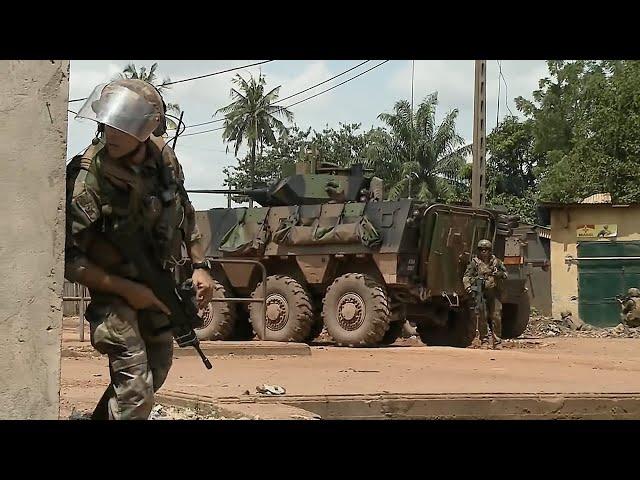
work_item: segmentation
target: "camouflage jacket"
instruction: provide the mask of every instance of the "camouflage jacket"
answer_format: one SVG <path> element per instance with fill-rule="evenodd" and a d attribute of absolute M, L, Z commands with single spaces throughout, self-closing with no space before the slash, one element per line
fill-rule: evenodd
<path fill-rule="evenodd" d="M 640 318 L 640 297 L 629 297 L 623 304 L 623 314 L 627 314 L 632 313 L 634 318 Z"/>
<path fill-rule="evenodd" d="M 157 230 L 165 208 L 169 208 L 170 215 L 163 217 L 170 219 L 167 226 L 173 233 L 170 244 L 165 248 L 165 261 L 172 257 L 181 258 L 183 244 L 192 244 L 201 238 L 195 222 L 195 211 L 183 187 L 184 177 L 181 167 L 172 149 L 168 145 L 162 150 L 162 139 L 151 139 L 146 142 L 147 156 L 138 167 L 127 167 L 109 157 L 103 143 L 91 146 L 81 155 L 74 157 L 67 167 L 65 277 L 71 281 L 77 281 L 78 270 L 89 260 L 111 273 L 135 278 L 135 274 L 127 275 L 130 271 L 117 250 L 107 242 L 101 234 L 115 224 L 126 225 L 130 228 L 143 228 L 151 244 L 157 236 Z M 178 187 L 169 207 L 165 207 L 160 199 L 169 181 Z"/>
<path fill-rule="evenodd" d="M 493 255 L 487 264 L 475 255 L 468 265 L 463 276 L 463 285 L 467 292 L 479 277 L 484 277 L 485 281 L 485 289 L 488 290 L 498 289 L 500 286 L 500 279 L 507 279 L 507 270 L 502 261 Z"/>

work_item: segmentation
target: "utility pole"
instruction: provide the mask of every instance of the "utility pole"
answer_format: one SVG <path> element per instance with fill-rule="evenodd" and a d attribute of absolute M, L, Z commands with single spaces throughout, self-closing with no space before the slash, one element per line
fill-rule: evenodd
<path fill-rule="evenodd" d="M 473 146 L 472 183 L 472 206 L 475 208 L 484 207 L 486 202 L 486 96 L 486 60 L 475 60 L 475 67 L 474 110 L 473 133 Z"/>

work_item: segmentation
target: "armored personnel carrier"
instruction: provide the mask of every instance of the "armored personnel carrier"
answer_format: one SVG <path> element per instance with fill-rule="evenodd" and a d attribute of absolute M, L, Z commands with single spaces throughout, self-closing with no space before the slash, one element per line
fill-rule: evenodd
<path fill-rule="evenodd" d="M 254 331 L 260 339 L 294 342 L 310 342 L 325 328 L 337 344 L 347 346 L 368 346 L 393 343 L 401 333 L 405 320 L 415 324 L 422 341 L 428 345 L 469 346 L 475 335 L 476 323 L 462 284 L 462 276 L 479 239 L 492 239 L 496 256 L 503 257 L 505 241 L 518 219 L 487 209 L 412 200 L 383 201 L 383 182 L 370 176 L 360 164 L 346 168 L 312 161 L 297 162 L 294 172 L 267 188 L 251 190 L 209 190 L 205 192 L 248 196 L 262 206 L 258 208 L 218 208 L 197 212 L 197 223 L 204 237 L 207 257 L 215 259 L 247 258 L 260 261 L 266 269 L 266 302 L 248 305 L 212 302 L 204 312 L 205 326 L 197 332 L 201 339 L 236 339 L 252 337 Z M 261 269 L 255 264 L 214 263 L 212 273 L 216 282 L 215 297 L 261 297 L 263 285 Z M 529 301 L 523 279 L 505 281 L 503 299 L 503 338 L 520 336 L 526 327 L 529 316 Z"/>

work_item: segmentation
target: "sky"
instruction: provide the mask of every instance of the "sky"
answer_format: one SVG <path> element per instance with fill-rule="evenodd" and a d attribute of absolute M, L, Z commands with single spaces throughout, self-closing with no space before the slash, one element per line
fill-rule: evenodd
<path fill-rule="evenodd" d="M 392 60 L 343 85 L 291 108 L 295 123 L 303 129 L 321 130 L 326 126 L 337 128 L 340 123 L 360 123 L 362 132 L 382 124 L 376 117 L 383 112 L 391 112 L 396 101 L 411 98 L 412 82 L 412 63 L 414 70 L 413 88 L 415 105 L 432 92 L 438 92 L 437 121 L 454 108 L 458 108 L 457 130 L 469 144 L 472 140 L 474 69 L 474 60 Z M 323 81 L 360 63 L 365 60 L 276 60 L 269 63 L 219 75 L 177 84 L 164 93 L 165 102 L 179 104 L 184 113 L 184 122 L 187 126 L 216 119 L 222 115 L 213 116 L 217 109 L 230 103 L 231 80 L 238 72 L 244 76 L 265 74 L 268 89 L 281 85 L 280 99 Z M 71 60 L 69 99 L 87 97 L 96 85 L 110 81 L 129 63 L 149 67 L 157 61 L 159 76 L 173 81 L 254 63 L 262 60 L 95 60 Z M 223 189 L 223 167 L 237 165 L 232 146 L 227 153 L 219 130 L 198 135 L 179 137 L 175 151 L 184 170 L 187 189 Z M 513 100 L 520 95 L 530 99 L 540 80 L 548 74 L 544 60 L 502 60 L 501 65 L 505 82 L 500 83 L 500 104 L 499 119 L 511 113 L 518 114 Z M 95 135 L 96 125 L 92 121 L 76 119 L 69 112 L 67 159 L 85 150 Z M 487 134 L 495 127 L 498 102 L 498 60 L 487 60 Z M 354 76 L 381 62 L 374 60 L 334 80 L 293 98 L 285 103 L 301 100 Z M 191 200 L 197 210 L 226 206 L 226 195 L 190 194 Z M 219 127 L 221 122 L 187 129 L 185 134 Z M 69 110 L 78 111 L 83 102 L 69 104 Z"/>

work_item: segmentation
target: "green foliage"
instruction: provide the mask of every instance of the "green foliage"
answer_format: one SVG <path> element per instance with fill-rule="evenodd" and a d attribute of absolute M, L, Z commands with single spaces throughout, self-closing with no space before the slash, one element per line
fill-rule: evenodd
<path fill-rule="evenodd" d="M 547 201 L 574 202 L 596 193 L 610 192 L 614 202 L 640 202 L 640 173 L 636 167 L 640 146 L 640 65 L 638 61 L 548 61 L 550 77 L 540 80 L 540 89 L 533 92 L 533 101 L 517 98 L 517 105 L 533 123 L 535 152 L 543 157 L 539 161 L 537 175 L 539 180 L 540 198 Z"/>
<path fill-rule="evenodd" d="M 393 113 L 383 113 L 378 116 L 388 127 L 376 134 L 371 163 L 376 171 L 383 172 L 385 183 L 391 186 L 388 198 L 393 199 L 409 196 L 427 201 L 450 198 L 464 190 L 464 185 L 460 178 L 460 170 L 465 164 L 465 159 L 471 152 L 471 145 L 465 145 L 462 137 L 457 133 L 455 124 L 458 113 L 457 109 L 448 112 L 440 124 L 436 126 L 437 93 L 433 93 L 422 100 L 414 114 L 408 101 L 402 100 L 395 103 Z"/>
<path fill-rule="evenodd" d="M 311 129 L 304 131 L 295 125 L 284 134 L 278 137 L 274 145 L 270 146 L 260 155 L 256 158 L 255 169 L 255 179 L 254 183 L 256 187 L 272 184 L 292 169 L 295 162 L 308 145 Z M 251 188 L 250 172 L 251 158 L 248 153 L 244 158 L 239 159 L 238 165 L 224 170 L 225 174 L 229 176 L 229 180 L 225 181 L 225 185 L 230 185 L 236 189 L 244 189 Z"/>
<path fill-rule="evenodd" d="M 290 122 L 293 120 L 293 115 L 290 111 L 283 107 L 275 105 L 279 95 L 280 86 L 276 87 L 265 93 L 266 80 L 264 76 L 260 75 L 257 80 L 251 75 L 248 82 L 241 75 L 237 74 L 232 81 L 239 89 L 232 88 L 230 94 L 233 101 L 228 105 L 220 109 L 215 113 L 223 113 L 225 117 L 222 136 L 224 141 L 234 144 L 234 154 L 237 156 L 240 147 L 245 140 L 249 148 L 248 172 L 249 184 L 251 189 L 255 184 L 258 153 L 262 153 L 264 146 L 270 146 L 275 145 L 277 141 L 276 134 L 282 137 L 287 135 L 287 129 L 280 117 Z M 257 151 L 259 146 L 261 152 Z"/>
<path fill-rule="evenodd" d="M 530 223 L 536 223 L 536 206 L 539 201 L 575 202 L 596 193 L 610 192 L 614 202 L 640 202 L 640 62 L 636 61 L 569 61 L 555 60 L 547 62 L 549 72 L 529 98 L 517 97 L 516 104 L 524 119 L 507 116 L 487 138 L 487 199 L 489 206 L 501 206 Z M 373 169 L 375 175 L 383 179 L 390 198 L 411 197 L 429 201 L 440 199 L 465 202 L 470 200 L 471 166 L 467 161 L 471 149 L 456 132 L 457 109 L 448 112 L 438 126 L 435 120 L 437 97 L 435 93 L 426 97 L 413 113 L 408 100 L 397 101 L 392 111 L 378 115 L 385 127 L 361 131 L 359 124 L 340 124 L 337 129 L 327 127 L 320 132 L 293 127 L 290 132 L 279 132 L 256 162 L 256 180 L 267 184 L 282 176 L 308 148 L 317 152 L 318 160 L 345 165 L 360 162 Z M 248 186 L 249 163 L 246 157 L 232 173 L 233 186 Z"/>
<path fill-rule="evenodd" d="M 534 147 L 533 121 L 519 122 L 517 117 L 509 116 L 504 119 L 489 135 L 487 139 L 488 154 L 487 169 L 487 188 L 489 195 L 498 194 L 508 194 L 518 196 L 522 195 L 526 190 L 536 186 L 536 177 L 533 169 L 542 161 L 543 155 L 536 153 Z"/>

